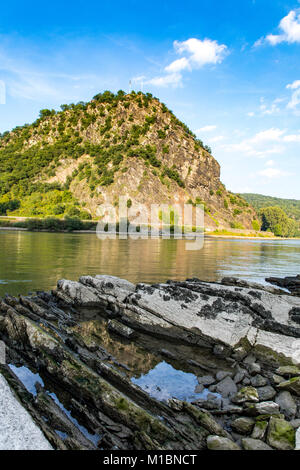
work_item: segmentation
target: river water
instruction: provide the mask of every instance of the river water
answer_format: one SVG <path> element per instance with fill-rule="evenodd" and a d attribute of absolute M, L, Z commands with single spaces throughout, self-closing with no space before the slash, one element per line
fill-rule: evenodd
<path fill-rule="evenodd" d="M 170 239 L 126 240 L 99 240 L 94 234 L 74 233 L 56 233 L 12 232 L 0 230 L 0 296 L 9 293 L 14 295 L 23 294 L 37 290 L 48 290 L 55 287 L 57 280 L 63 278 L 76 280 L 82 275 L 108 274 L 125 278 L 133 282 L 160 282 L 169 279 L 181 280 L 190 277 L 197 277 L 203 280 L 216 281 L 227 275 L 263 282 L 266 276 L 279 276 L 294 275 L 300 273 L 300 240 L 275 240 L 206 238 L 203 249 L 196 251 L 186 251 L 186 241 Z"/>

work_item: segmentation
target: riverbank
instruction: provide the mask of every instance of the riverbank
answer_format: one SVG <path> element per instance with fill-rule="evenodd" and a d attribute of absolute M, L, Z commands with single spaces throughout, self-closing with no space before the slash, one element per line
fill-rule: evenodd
<path fill-rule="evenodd" d="M 9 364 L 5 368 L 6 379 L 15 390 L 23 404 L 55 449 L 148 449 L 279 450 L 292 450 L 299 447 L 300 421 L 300 332 L 299 323 L 300 299 L 272 286 L 264 286 L 232 278 L 224 278 L 221 283 L 210 283 L 194 279 L 156 284 L 134 284 L 112 276 L 82 276 L 78 282 L 61 280 L 51 293 L 41 292 L 28 296 L 4 297 L 0 304 L 0 337 L 7 345 Z"/>
<path fill-rule="evenodd" d="M 268 235 L 260 234 L 255 235 L 243 234 L 237 234 L 233 232 L 222 233 L 214 232 L 204 232 L 204 238 L 238 239 L 259 240 L 280 240 L 278 241 L 287 240 L 300 240 L 300 238 L 298 237 L 289 238 L 272 236 Z M 59 233 L 73 233 L 96 234 L 96 230 L 86 230 L 82 229 L 76 230 L 65 230 L 43 229 L 31 229 L 23 227 L 17 227 L 1 226 L 0 224 L 0 231 L 26 231 L 37 232 L 44 233 L 42 232 Z M 186 235 L 183 234 L 183 238 L 197 236 L 196 234 Z M 160 235 L 154 238 L 164 238 Z M 108 232 L 100 232 L 104 235 Z M 173 237 L 172 232 L 170 235 L 171 239 Z M 203 234 L 198 235 L 200 238 Z M 117 232 L 117 236 L 120 234 Z M 151 235 L 151 233 L 148 234 Z"/>

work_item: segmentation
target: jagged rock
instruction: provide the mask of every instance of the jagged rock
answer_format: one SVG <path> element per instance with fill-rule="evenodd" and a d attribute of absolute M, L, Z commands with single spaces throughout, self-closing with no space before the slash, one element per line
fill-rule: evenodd
<path fill-rule="evenodd" d="M 243 385 L 247 386 L 251 384 L 251 381 L 249 377 L 245 377 L 242 381 Z"/>
<path fill-rule="evenodd" d="M 282 390 L 286 390 L 297 395 L 298 396 L 300 396 L 300 377 L 294 377 L 290 379 L 281 383 L 278 385 L 278 389 Z"/>
<path fill-rule="evenodd" d="M 289 377 L 300 376 L 300 371 L 298 367 L 290 365 L 286 366 L 282 366 L 276 369 L 276 374 L 286 377 Z"/>
<path fill-rule="evenodd" d="M 262 387 L 266 385 L 267 385 L 268 381 L 266 378 L 261 375 L 258 374 L 252 377 L 251 378 L 251 385 L 254 387 Z"/>
<path fill-rule="evenodd" d="M 297 406 L 290 392 L 286 391 L 281 391 L 278 395 L 275 400 L 275 402 L 279 405 L 280 409 L 280 411 L 284 414 L 286 418 L 290 420 L 294 418 L 295 418 L 297 410 Z"/>
<path fill-rule="evenodd" d="M 216 380 L 213 376 L 209 375 L 210 376 L 203 376 L 197 377 L 198 383 L 201 385 L 208 386 L 215 383 L 216 381 Z"/>
<path fill-rule="evenodd" d="M 254 419 L 247 417 L 240 417 L 231 422 L 231 426 L 234 430 L 241 434 L 250 434 L 253 428 L 255 422 Z"/>
<path fill-rule="evenodd" d="M 266 281 L 270 283 L 289 290 L 293 295 L 300 295 L 300 275 L 296 275 L 298 276 L 292 277 L 279 278 L 273 277 L 267 278 Z"/>
<path fill-rule="evenodd" d="M 135 334 L 135 331 L 132 329 L 116 320 L 112 320 L 112 319 L 108 321 L 108 329 L 113 332 L 128 339 L 132 338 Z"/>
<path fill-rule="evenodd" d="M 272 377 L 272 379 L 275 385 L 277 385 L 284 381 L 284 378 L 283 377 L 276 374 L 273 374 Z"/>
<path fill-rule="evenodd" d="M 279 414 L 279 405 L 276 403 L 272 401 L 265 401 L 267 402 L 263 402 L 251 404 L 249 403 L 247 407 L 247 411 L 254 414 L 255 415 L 275 415 Z"/>
<path fill-rule="evenodd" d="M 241 369 L 235 374 L 233 381 L 234 380 L 235 383 L 238 384 L 245 378 L 246 372 L 245 370 Z"/>
<path fill-rule="evenodd" d="M 227 438 L 216 435 L 211 435 L 207 437 L 207 446 L 209 450 L 241 450 L 239 446 L 231 440 Z"/>
<path fill-rule="evenodd" d="M 258 451 L 263 450 L 271 450 L 273 449 L 264 442 L 258 439 L 248 438 L 243 438 L 242 441 L 243 449 L 246 450 L 254 450 Z"/>
<path fill-rule="evenodd" d="M 268 421 L 261 420 L 257 420 L 253 429 L 252 433 L 251 438 L 256 439 L 264 439 L 268 425 Z"/>
<path fill-rule="evenodd" d="M 244 358 L 243 363 L 248 366 L 254 364 L 256 362 L 256 358 L 253 354 L 249 354 L 251 355 L 248 355 Z"/>
<path fill-rule="evenodd" d="M 276 392 L 273 387 L 269 386 L 264 386 L 266 387 L 261 387 L 257 388 L 257 390 L 260 402 L 261 401 L 269 401 L 273 399 L 276 395 Z"/>
<path fill-rule="evenodd" d="M 279 450 L 293 450 L 295 447 L 295 431 L 293 427 L 286 421 L 275 417 L 271 417 L 269 424 L 267 436 L 267 441 L 269 445 Z"/>
<path fill-rule="evenodd" d="M 216 391 L 222 395 L 222 397 L 227 397 L 232 396 L 236 393 L 237 389 L 236 385 L 232 379 L 230 378 L 232 377 L 227 376 L 216 385 Z"/>
<path fill-rule="evenodd" d="M 101 434 L 97 443 L 100 447 L 126 449 L 134 447 L 140 449 L 205 448 L 207 435 L 230 439 L 227 429 L 233 416 L 235 423 L 253 423 L 250 416 L 275 415 L 282 421 L 278 404 L 271 401 L 258 402 L 274 395 L 272 374 L 276 366 L 300 364 L 300 327 L 294 326 L 289 317 L 289 310 L 300 307 L 300 299 L 285 294 L 277 295 L 264 289 L 246 286 L 237 288 L 231 285 L 203 282 L 198 280 L 170 281 L 165 284 L 132 284 L 111 276 L 84 276 L 77 282 L 62 280 L 54 292 L 47 294 L 43 293 L 21 299 L 3 299 L 0 303 L 0 338 L 8 341 L 11 356 L 21 363 L 31 363 L 37 371 L 43 370 L 49 379 L 61 387 L 84 416 L 91 427 Z M 156 366 L 161 356 L 168 357 L 168 363 L 199 376 L 199 384 L 196 393 L 201 393 L 208 384 L 209 389 L 220 394 L 222 399 L 209 396 L 192 404 L 178 400 L 161 401 L 153 397 L 150 392 L 131 382 L 129 371 L 141 376 Z M 123 346 L 128 344 L 134 357 L 140 346 L 148 348 L 148 342 L 157 356 L 149 368 L 139 366 L 136 372 L 134 362 L 128 367 L 124 361 Z M 101 319 L 105 332 L 92 329 L 84 334 L 79 323 L 86 313 L 97 322 Z M 293 393 L 297 394 L 299 376 L 278 384 L 278 390 L 288 390 L 287 383 Z M 116 343 L 119 356 L 114 358 L 114 352 L 106 350 L 105 342 L 108 337 L 109 344 Z M 65 448 L 65 443 L 52 433 L 50 442 L 56 447 Z M 252 431 L 252 438 L 263 438 L 262 432 L 257 421 Z M 78 435 L 68 438 L 69 449 L 80 446 Z M 109 334 L 108 329 L 126 338 L 126 341 Z M 237 384 L 252 384 L 238 389 Z M 241 405 L 235 407 L 229 400 Z M 204 407 L 212 409 L 210 414 Z M 206 359 L 213 352 L 211 359 Z"/>
<path fill-rule="evenodd" d="M 233 373 L 229 371 L 218 371 L 216 375 L 216 377 L 217 381 L 221 381 L 228 376 L 231 377 L 232 377 Z"/>
<path fill-rule="evenodd" d="M 249 364 L 248 369 L 249 372 L 252 376 L 260 373 L 261 371 L 261 366 L 257 363 L 252 363 L 254 364 Z"/>
<path fill-rule="evenodd" d="M 239 403 L 252 402 L 258 402 L 259 400 L 258 394 L 257 390 L 253 387 L 249 386 L 250 387 L 244 387 L 240 389 L 232 399 L 233 402 L 239 404 Z"/>
<path fill-rule="evenodd" d="M 294 429 L 298 429 L 300 426 L 300 419 L 298 418 L 299 419 L 294 419 L 290 421 L 290 423 L 293 427 Z"/>
<path fill-rule="evenodd" d="M 207 410 L 212 410 L 221 409 L 222 403 L 222 399 L 214 395 L 210 394 L 208 394 L 206 399 L 198 399 L 192 403 L 195 404 L 198 406 Z"/>

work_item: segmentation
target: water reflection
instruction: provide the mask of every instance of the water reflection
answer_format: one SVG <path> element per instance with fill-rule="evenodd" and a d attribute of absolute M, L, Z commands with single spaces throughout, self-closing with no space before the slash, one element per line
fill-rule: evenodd
<path fill-rule="evenodd" d="M 294 275 L 299 271 L 300 257 L 300 240 L 282 241 L 223 239 L 206 239 L 203 250 L 197 251 L 185 251 L 185 240 L 164 240 L 160 239 L 148 240 L 100 240 L 92 234 L 66 234 L 50 233 L 6 232 L 0 230 L 1 259 L 0 264 L 0 296 L 7 292 L 11 294 L 26 293 L 31 290 L 48 290 L 54 287 L 59 278 L 77 279 L 82 274 L 99 274 L 104 273 L 123 277 L 135 282 L 160 282 L 169 279 L 183 279 L 187 277 L 198 277 L 204 280 L 216 281 L 225 275 L 232 275 L 254 280 L 262 280 L 267 276 Z"/>

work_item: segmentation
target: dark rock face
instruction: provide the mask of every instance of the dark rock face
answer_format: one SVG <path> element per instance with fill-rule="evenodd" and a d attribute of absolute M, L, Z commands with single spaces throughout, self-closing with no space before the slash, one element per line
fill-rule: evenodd
<path fill-rule="evenodd" d="M 296 422 L 300 417 L 300 329 L 288 313 L 300 307 L 300 299 L 269 287 L 251 284 L 228 278 L 220 284 L 191 280 L 152 285 L 139 284 L 135 286 L 127 281 L 109 276 L 83 276 L 79 282 L 60 280 L 55 291 L 17 298 L 7 296 L 0 301 L 0 338 L 7 344 L 8 364 L 0 369 L 53 447 L 59 449 L 242 449 L 290 449 L 295 447 Z M 168 390 L 168 373 L 175 383 L 175 388 Z M 27 381 L 21 380 L 25 373 Z"/>
<path fill-rule="evenodd" d="M 266 281 L 278 286 L 284 288 L 288 289 L 293 295 L 300 296 L 300 275 L 296 275 L 298 276 L 281 278 L 271 277 L 266 279 Z M 298 315 L 300 314 L 298 310 Z"/>

